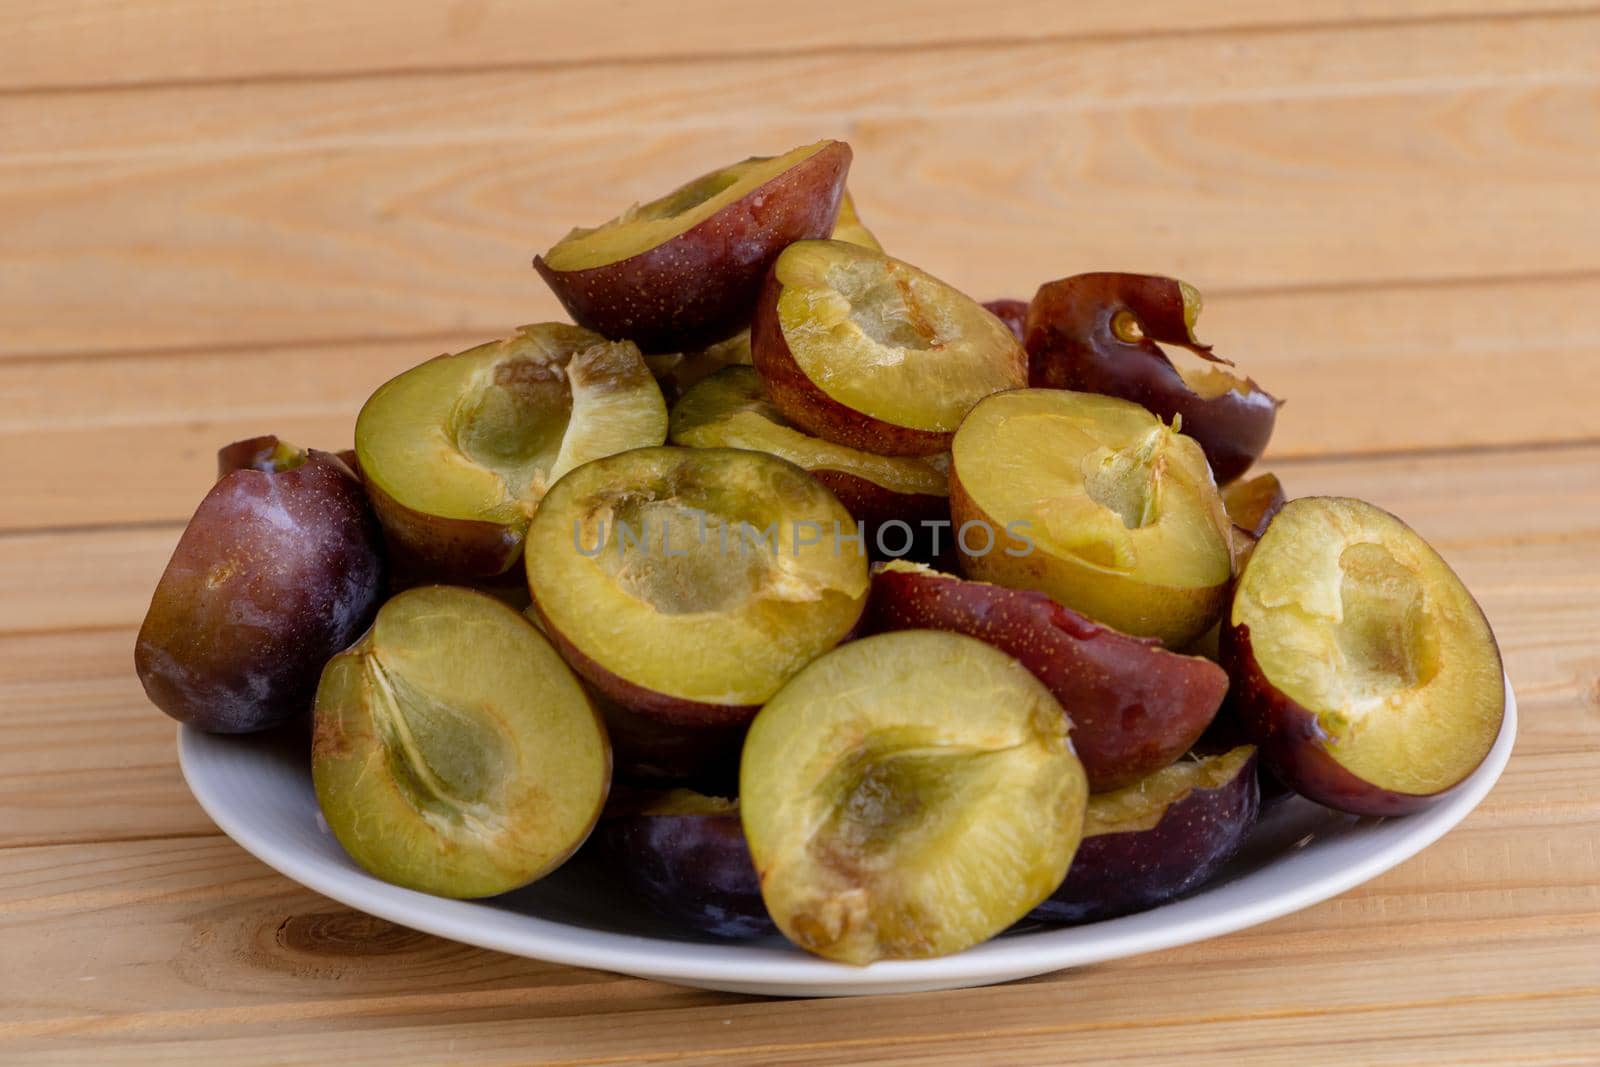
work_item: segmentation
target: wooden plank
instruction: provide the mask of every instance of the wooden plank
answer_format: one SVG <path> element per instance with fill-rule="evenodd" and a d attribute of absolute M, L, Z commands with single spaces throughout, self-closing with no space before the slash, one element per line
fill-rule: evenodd
<path fill-rule="evenodd" d="M 1592 116 L 1600 18 L 1559 18 L 1288 32 L 714 61 L 703 65 L 378 79 L 7 99 L 3 121 L 19 143 L 0 169 L 0 316 L 9 324 L 0 351 L 43 353 L 252 344 L 498 331 L 555 310 L 526 263 L 574 223 L 592 223 L 711 164 L 828 135 L 847 135 L 858 151 L 852 180 L 867 215 L 892 249 L 979 295 L 1029 291 L 1040 279 L 1108 265 L 1176 273 L 1214 292 L 1504 276 L 1600 273 L 1600 222 L 1585 199 L 1600 177 L 1600 136 Z"/>
<path fill-rule="evenodd" d="M 267 8 L 236 1 L 204 5 L 172 0 L 128 4 L 107 0 L 13 0 L 0 14 L 0 38 L 12 43 L 0 89 L 346 74 L 380 70 L 429 70 L 491 66 L 583 68 L 595 62 L 688 59 L 742 53 L 775 55 L 818 50 L 923 49 L 940 44 L 1048 37 L 1186 35 L 1232 29 L 1357 21 L 1392 22 L 1568 10 L 1555 0 L 1417 0 L 1401 5 L 1374 0 L 1348 0 L 1334 8 L 1314 3 L 1255 0 L 1201 10 L 1169 0 L 1137 0 L 1112 7 L 1055 4 L 1040 0 L 977 7 L 957 0 L 859 5 L 825 0 L 794 9 L 693 0 L 665 7 L 606 0 L 578 8 L 552 1 L 516 3 L 500 0 L 451 5 L 408 2 L 386 5 L 381 18 L 357 0 L 316 3 L 300 0 Z"/>
<path fill-rule="evenodd" d="M 1488 827 L 1475 818 L 1424 854 L 1362 888 L 1314 909 L 1219 940 L 988 990 L 901 998 L 894 1013 L 875 1009 L 874 1001 L 776 1002 L 685 991 L 474 950 L 363 917 L 281 880 L 224 840 L 134 842 L 0 851 L 0 922 L 13 966 L 0 979 L 0 1034 L 22 1051 L 88 1054 L 103 1047 L 166 1063 L 234 1053 L 292 1061 L 317 1045 L 325 1057 L 364 1039 L 363 1030 L 395 1027 L 411 1062 L 508 1051 L 514 1040 L 523 1055 L 610 1063 L 669 1048 L 745 1055 L 834 1052 L 891 1043 L 1034 1036 L 1053 1047 L 1085 1032 L 1144 1051 L 1148 1026 L 1201 1035 L 1210 1024 L 1328 1015 L 1350 1018 L 1405 1006 L 1466 1017 L 1515 988 L 1518 1003 L 1600 993 L 1582 984 L 1600 947 L 1600 854 L 1583 834 L 1539 836 L 1524 826 Z M 1479 938 L 1486 912 L 1495 915 L 1493 938 Z M 61 951 L 62 944 L 94 945 L 93 954 Z"/>
<path fill-rule="evenodd" d="M 1600 375 L 1575 375 L 1572 368 L 1600 360 L 1600 324 L 1583 310 L 1600 299 L 1600 275 L 1594 282 L 1489 282 L 1446 287 L 1404 286 L 1378 291 L 1224 295 L 1211 301 L 1201 324 L 1203 333 L 1260 381 L 1288 400 L 1272 447 L 1272 458 L 1399 449 L 1524 444 L 1583 434 L 1600 440 Z M 485 338 L 466 333 L 417 341 L 272 347 L 228 352 L 137 353 L 122 357 L 0 361 L 0 455 L 0 529 L 186 519 L 214 476 L 214 450 L 223 443 L 266 431 L 325 448 L 348 447 L 359 407 L 380 382 L 439 351 L 460 349 Z M 1513 382 L 1521 402 L 1508 408 L 1503 393 Z"/>

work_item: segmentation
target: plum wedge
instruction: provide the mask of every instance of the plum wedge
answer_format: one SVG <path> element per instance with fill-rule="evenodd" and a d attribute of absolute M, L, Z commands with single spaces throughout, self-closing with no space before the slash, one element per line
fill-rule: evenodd
<path fill-rule="evenodd" d="M 638 205 L 599 227 L 574 229 L 533 264 L 577 323 L 612 338 L 632 340 L 648 353 L 689 351 L 723 340 L 748 325 L 763 275 L 780 252 L 794 241 L 828 236 L 834 228 L 852 154 L 845 142 L 824 140 L 775 157 L 754 157 L 708 173 L 649 203 Z"/>
<path fill-rule="evenodd" d="M 363 407 L 356 425 L 356 449 L 366 484 L 396 560 L 408 573 L 469 582 L 503 574 L 517 562 L 529 520 L 549 486 L 567 471 L 594 458 L 664 442 L 668 415 L 659 389 L 632 342 L 609 342 L 595 333 L 568 324 L 550 323 L 522 327 L 512 337 L 426 362 L 381 386 Z"/>
<path fill-rule="evenodd" d="M 951 508 L 958 532 L 972 523 L 970 535 L 959 540 L 967 576 L 1014 588 L 1035 589 L 1123 633 L 1158 638 L 1171 647 L 1181 647 L 1208 630 L 1222 609 L 1231 575 L 1232 528 L 1200 447 L 1137 404 L 1105 395 L 1029 388 L 984 399 L 964 421 L 952 449 Z"/>
<path fill-rule="evenodd" d="M 703 730 L 721 744 L 729 726 L 742 727 L 790 676 L 844 638 L 860 618 L 868 588 L 867 564 L 860 545 L 835 541 L 836 531 L 854 532 L 854 522 L 831 493 L 798 467 L 765 453 L 731 449 L 649 448 L 615 455 L 577 468 L 551 488 L 529 531 L 527 560 L 529 586 L 542 626 L 581 675 L 617 704 L 686 733 Z"/>
<path fill-rule="evenodd" d="M 1232 704 L 1245 731 L 1277 776 L 1297 792 L 1330 807 L 1364 815 L 1399 815 L 1431 804 L 1465 779 L 1486 757 L 1499 733 L 1504 712 L 1503 670 L 1497 644 L 1481 609 L 1443 559 L 1418 535 L 1394 516 L 1360 500 L 1328 497 L 1291 500 L 1271 521 L 1241 574 L 1222 633 L 1221 658 L 1233 681 Z"/>
<path fill-rule="evenodd" d="M 914 525 L 930 519 L 948 518 L 948 481 L 945 464 L 921 457 L 879 456 L 812 436 L 790 426 L 764 392 L 759 376 L 752 367 L 727 367 L 690 390 L 672 410 L 669 433 L 672 443 L 692 447 L 726 447 L 756 450 L 776 455 L 805 469 L 834 492 L 852 515 L 868 526 L 869 547 L 880 539 L 875 533 L 882 524 L 896 519 Z"/>
<path fill-rule="evenodd" d="M 974 638 L 932 631 L 905 631 L 856 640 L 811 663 L 763 708 L 750 729 L 741 761 L 740 812 L 768 911 L 786 937 L 810 953 L 849 963 L 946 955 L 986 940 L 1036 907 L 1064 878 L 1079 840 L 1087 794 L 1086 779 L 1069 741 L 1067 717 L 1046 688 L 1015 660 Z"/>
<path fill-rule="evenodd" d="M 1024 337 L 1030 361 L 1030 385 L 1108 394 L 1139 402 L 1165 421 L 1181 417 L 1183 431 L 1199 441 L 1219 483 L 1237 478 L 1261 455 L 1271 435 L 1279 402 L 1250 380 L 1224 370 L 1228 364 L 1195 338 L 1193 328 L 1203 306 L 1199 290 L 1176 279 L 1139 274 L 1091 273 L 1066 278 L 1043 285 L 1029 305 Z M 1176 367 L 1157 342 L 1185 347 L 1208 362 L 1194 369 Z"/>
<path fill-rule="evenodd" d="M 602 810 L 610 783 L 609 748 L 604 729 L 577 679 L 528 619 L 482 593 L 436 585 L 407 591 L 387 601 L 363 640 L 330 661 L 318 686 L 312 754 L 313 784 L 327 824 L 350 856 L 374 875 L 396 884 L 443 896 L 467 898 L 498 894 L 531 882 L 559 865 L 584 842 Z"/>
<path fill-rule="evenodd" d="M 1260 803 L 1255 747 L 1244 745 L 1210 757 L 1184 759 L 1122 789 L 1090 797 L 1085 822 L 1084 837 L 1065 881 L 1029 917 L 1037 920 L 1070 923 L 1098 921 L 1149 909 L 1174 899 L 1204 884 L 1238 851 L 1254 825 Z"/>
<path fill-rule="evenodd" d="M 671 791 L 620 797 L 608 808 L 596 832 L 597 841 L 614 874 L 653 911 L 687 929 L 725 939 L 748 939 L 778 933 L 764 907 L 758 878 L 742 828 L 737 801 L 676 788 Z"/>
<path fill-rule="evenodd" d="M 1124 635 L 1067 608 L 1043 593 L 1010 589 L 939 573 L 917 564 L 896 561 L 877 565 L 863 631 L 869 633 L 909 629 L 934 629 L 961 633 L 980 639 L 1016 658 L 1047 686 L 1072 719 L 1072 742 L 1086 772 L 1091 791 L 1098 792 L 1126 786 L 1172 763 L 1195 743 L 1211 722 L 1227 690 L 1227 674 L 1211 661 L 1167 651 L 1157 641 Z"/>
<path fill-rule="evenodd" d="M 135 643 L 135 669 L 152 703 L 178 720 L 209 732 L 240 733 L 264 729 L 308 712 L 323 664 L 366 630 L 380 602 L 386 578 L 381 536 L 359 482 L 341 461 L 329 453 L 298 449 L 272 436 L 227 445 L 219 454 L 220 477 L 191 517 L 158 583 Z"/>
<path fill-rule="evenodd" d="M 752 354 L 770 398 L 791 424 L 821 438 L 879 455 L 929 455 L 947 451 L 952 435 L 969 409 L 986 395 L 1026 384 L 1025 355 L 1006 325 L 972 299 L 918 268 L 866 248 L 839 241 L 804 241 L 786 247 L 767 276 L 752 324 Z"/>

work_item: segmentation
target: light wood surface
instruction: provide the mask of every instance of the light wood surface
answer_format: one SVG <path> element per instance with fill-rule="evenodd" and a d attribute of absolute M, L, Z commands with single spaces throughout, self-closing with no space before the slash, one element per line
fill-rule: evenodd
<path fill-rule="evenodd" d="M 965 2 L 785 5 L 330 1 L 16 0 L 0 9 L 0 791 L 0 1063 L 1060 1063 L 1065 1062 L 1600 1063 L 1600 315 L 1600 7 L 1507 0 L 973 5 Z M 527 260 L 561 234 L 729 158 L 842 135 L 857 149 L 851 182 L 865 216 L 892 250 L 988 299 L 1082 268 L 1150 269 L 1186 277 L 1207 291 L 1201 333 L 1287 401 L 1269 462 L 1292 492 L 1360 495 L 1399 513 L 1436 544 L 1484 603 L 1522 701 L 1522 735 L 1502 784 L 1462 827 L 1399 869 L 1320 907 L 1199 945 L 983 990 L 817 1003 L 704 993 L 473 950 L 350 912 L 275 875 L 217 833 L 189 796 L 175 767 L 172 724 L 146 703 L 131 667 L 131 642 L 157 574 L 210 477 L 217 445 L 259 431 L 342 448 L 364 396 L 405 366 L 555 313 Z"/>

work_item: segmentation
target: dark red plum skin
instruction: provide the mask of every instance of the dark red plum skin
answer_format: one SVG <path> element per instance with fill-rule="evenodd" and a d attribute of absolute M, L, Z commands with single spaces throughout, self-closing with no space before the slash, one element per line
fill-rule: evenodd
<path fill-rule="evenodd" d="M 1030 385 L 1111 395 L 1139 403 L 1166 422 L 1181 414 L 1183 432 L 1199 442 L 1219 484 L 1233 480 L 1249 468 L 1265 449 L 1275 424 L 1278 400 L 1257 388 L 1206 399 L 1192 391 L 1156 342 L 1183 346 L 1211 360 L 1210 346 L 1195 342 L 1185 321 L 1180 282 L 1157 276 L 1105 272 L 1076 275 L 1042 285 L 1028 307 L 1024 344 L 1029 356 Z M 1134 316 L 1145 337 L 1135 343 L 1122 340 L 1113 332 L 1112 321 L 1123 311 Z"/>
<path fill-rule="evenodd" d="M 1083 838 L 1063 884 L 1027 917 L 1037 921 L 1060 923 L 1094 922 L 1148 910 L 1177 898 L 1207 883 L 1240 848 L 1254 824 L 1260 802 L 1256 757 L 1251 757 L 1230 780 L 1213 789 L 1193 789 L 1169 805 L 1155 826 L 1142 830 L 1097 834 Z"/>
<path fill-rule="evenodd" d="M 1015 590 L 940 574 L 879 570 L 873 576 L 864 629 L 867 633 L 923 628 L 951 631 L 978 638 L 1016 658 L 1047 686 L 1073 719 L 1071 739 L 1095 793 L 1122 787 L 1172 763 L 1191 747 L 1211 722 L 1227 690 L 1228 678 L 1221 668 L 1206 659 L 1170 652 L 1153 639 L 1132 637 L 1102 625 L 1038 592 Z"/>
<path fill-rule="evenodd" d="M 620 879 L 656 913 L 687 928 L 721 938 L 744 939 L 773 935 L 778 932 L 762 901 L 759 879 L 736 812 L 709 814 L 637 814 L 604 819 L 596 831 L 603 854 Z"/>
<path fill-rule="evenodd" d="M 1357 815 L 1376 816 L 1399 816 L 1422 810 L 1448 795 L 1451 789 L 1428 795 L 1409 794 L 1385 789 L 1360 778 L 1341 765 L 1327 749 L 1328 738 L 1313 713 L 1277 689 L 1263 673 L 1251 647 L 1249 627 L 1225 621 L 1221 633 L 1220 650 L 1222 661 L 1232 680 L 1229 702 L 1246 737 L 1259 748 L 1262 760 L 1280 780 L 1292 790 L 1327 807 Z"/>
<path fill-rule="evenodd" d="M 323 665 L 368 629 L 385 589 L 385 567 L 379 530 L 359 483 L 341 461 L 331 454 L 309 450 L 302 464 L 274 472 L 242 467 L 222 476 L 197 508 L 159 582 L 135 644 L 135 668 L 151 701 L 176 720 L 213 733 L 243 733 L 269 728 L 309 710 Z"/>
<path fill-rule="evenodd" d="M 1023 342 L 1025 338 L 1026 319 L 1029 305 L 1027 301 L 1006 298 L 987 302 L 983 306 L 1008 326 L 1019 342 Z"/>
<path fill-rule="evenodd" d="M 722 341 L 748 325 L 765 273 L 784 248 L 795 241 L 828 238 L 834 227 L 852 156 L 848 143 L 834 141 L 675 238 L 618 262 L 577 271 L 555 271 L 539 256 L 533 264 L 576 323 L 612 339 L 633 340 L 645 354 L 687 351 Z"/>

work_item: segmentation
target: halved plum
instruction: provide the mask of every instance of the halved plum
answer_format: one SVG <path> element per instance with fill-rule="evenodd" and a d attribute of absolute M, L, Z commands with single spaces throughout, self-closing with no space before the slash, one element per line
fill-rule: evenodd
<path fill-rule="evenodd" d="M 1259 539 L 1272 519 L 1288 500 L 1279 479 L 1271 472 L 1239 479 L 1221 487 L 1220 491 L 1226 511 L 1233 524 L 1250 535 L 1252 541 Z"/>
<path fill-rule="evenodd" d="M 1025 340 L 1026 321 L 1029 305 L 1027 301 L 1008 298 L 985 302 L 983 306 L 1007 325 L 1019 342 Z"/>
<path fill-rule="evenodd" d="M 834 227 L 851 159 L 851 148 L 842 141 L 823 140 L 775 157 L 754 157 L 705 174 L 657 200 L 630 208 L 617 218 L 592 229 L 574 229 L 533 264 L 577 323 L 612 338 L 632 340 L 648 353 L 689 351 L 723 340 L 748 325 L 764 273 L 784 247 L 795 241 L 828 236 Z"/>
<path fill-rule="evenodd" d="M 1361 815 L 1402 815 L 1433 803 L 1467 778 L 1486 757 L 1498 736 L 1504 712 L 1503 666 L 1494 636 L 1479 606 L 1444 560 L 1416 533 L 1389 513 L 1356 499 L 1326 497 L 1291 500 L 1271 521 L 1240 577 L 1222 637 L 1222 659 L 1234 683 L 1230 699 L 1247 734 L 1277 775 L 1296 792 L 1331 807 Z"/>
<path fill-rule="evenodd" d="M 879 456 L 814 437 L 791 427 L 766 395 L 754 367 L 727 367 L 690 390 L 671 411 L 669 435 L 674 444 L 692 447 L 732 447 L 767 452 L 800 466 L 833 491 L 852 516 L 866 524 L 869 548 L 879 540 L 878 533 L 883 524 L 896 519 L 915 527 L 928 520 L 949 519 L 947 464 L 919 457 Z"/>
<path fill-rule="evenodd" d="M 1279 402 L 1252 381 L 1221 369 L 1229 363 L 1195 338 L 1193 328 L 1203 306 L 1199 290 L 1175 279 L 1149 275 L 1102 272 L 1072 276 L 1042 285 L 1030 304 L 1024 340 L 1030 360 L 1030 384 L 1037 387 L 1061 388 L 1112 395 L 1140 403 L 1167 422 L 1181 416 L 1183 431 L 1199 441 L 1219 483 L 1230 481 L 1242 474 L 1264 451 L 1272 432 Z M 1176 367 L 1157 342 L 1183 346 L 1210 363 L 1195 369 Z"/>
<path fill-rule="evenodd" d="M 744 939 L 768 936 L 778 932 L 763 904 L 758 877 L 742 830 L 737 801 L 681 789 L 619 798 L 607 810 L 596 832 L 597 841 L 615 876 L 656 913 L 691 930 L 722 938 Z"/>
<path fill-rule="evenodd" d="M 1244 745 L 1214 756 L 1184 759 L 1120 790 L 1093 796 L 1089 800 L 1082 843 L 1061 886 L 1028 916 L 1039 921 L 1070 923 L 1092 922 L 1147 910 L 1180 897 L 1209 881 L 1243 844 L 1255 822 L 1260 803 L 1255 747 Z"/>
<path fill-rule="evenodd" d="M 865 225 L 860 218 L 849 190 L 846 188 L 842 196 L 836 223 L 831 235 L 831 239 L 854 244 L 878 252 L 883 252 L 883 247 L 876 237 Z"/>
<path fill-rule="evenodd" d="M 1064 878 L 1079 840 L 1087 794 L 1086 779 L 1068 738 L 1069 719 L 1041 682 L 1009 656 L 973 638 L 934 631 L 904 631 L 852 641 L 807 666 L 760 711 L 747 737 L 741 763 L 740 812 L 768 911 L 784 935 L 806 951 L 848 963 L 938 956 L 959 951 L 998 934 L 1038 905 Z"/>
<path fill-rule="evenodd" d="M 473 581 L 502 574 L 517 562 L 529 520 L 548 487 L 567 471 L 593 458 L 664 442 L 668 415 L 659 389 L 632 342 L 609 342 L 595 333 L 568 324 L 550 323 L 522 327 L 510 338 L 431 360 L 382 385 L 364 405 L 356 426 L 356 447 L 367 488 L 399 567 L 422 578 Z"/>
<path fill-rule="evenodd" d="M 944 452 L 963 417 L 982 397 L 1026 384 L 1026 355 L 1003 323 L 966 295 L 913 266 L 874 251 L 841 241 L 802 241 L 786 247 L 767 276 L 752 326 L 752 353 L 770 398 L 790 423 L 818 437 L 878 455 L 929 455 Z"/>
<path fill-rule="evenodd" d="M 973 523 L 970 535 L 959 540 L 968 576 L 1013 588 L 1041 590 L 1070 607 L 1125 633 L 1159 638 L 1170 647 L 1182 647 L 1210 627 L 1223 608 L 1231 575 L 1231 526 L 1200 447 L 1137 404 L 1105 395 L 1029 388 L 987 398 L 974 409 L 956 436 L 952 452 L 951 507 L 958 532 Z"/>
<path fill-rule="evenodd" d="M 859 544 L 835 540 L 840 530 L 853 534 L 854 522 L 832 494 L 797 466 L 765 453 L 731 449 L 649 448 L 607 457 L 574 470 L 552 488 L 530 527 L 527 558 L 529 584 L 543 627 L 580 675 L 620 705 L 688 732 L 702 729 L 720 739 L 730 725 L 742 727 L 785 681 L 852 631 L 864 606 L 868 586 L 867 563 Z"/>
<path fill-rule="evenodd" d="M 1058 603 L 1044 593 L 1011 589 L 940 573 L 920 565 L 896 561 L 875 566 L 863 633 L 913 629 L 933 629 L 962 633 L 981 640 L 1016 658 L 1047 686 L 1071 718 L 1073 744 L 1094 793 L 1123 787 L 1167 766 L 1191 748 L 1211 722 L 1228 688 L 1227 674 L 1208 660 L 1167 651 L 1155 640 L 1124 635 Z"/>
<path fill-rule="evenodd" d="M 469 898 L 504 893 L 552 871 L 583 843 L 602 810 L 610 782 L 609 748 L 604 729 L 577 679 L 528 619 L 491 598 L 466 589 L 437 586 L 409 590 L 387 601 L 362 641 L 329 661 L 317 691 L 312 757 L 313 784 L 324 816 L 335 837 L 356 862 L 385 881 L 441 896 Z"/>
<path fill-rule="evenodd" d="M 265 729 L 308 712 L 323 664 L 367 628 L 384 594 L 385 570 L 381 536 L 360 484 L 342 462 L 329 453 L 297 449 L 273 437 L 237 443 L 219 451 L 221 475 L 191 517 L 154 592 L 135 644 L 135 669 L 151 702 L 175 719 L 209 732 L 240 733 Z"/>

